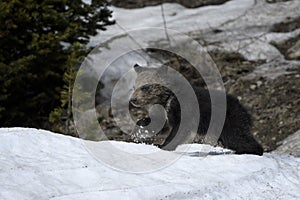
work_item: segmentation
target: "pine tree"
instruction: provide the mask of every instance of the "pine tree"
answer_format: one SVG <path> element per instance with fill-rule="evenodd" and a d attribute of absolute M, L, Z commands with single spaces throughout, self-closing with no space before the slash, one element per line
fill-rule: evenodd
<path fill-rule="evenodd" d="M 89 42 L 89 37 L 96 34 L 98 30 L 105 30 L 105 26 L 109 25 L 113 23 L 110 19 L 112 13 L 108 9 L 108 4 L 102 0 L 92 0 L 91 4 L 85 3 L 81 0 L 5 0 L 0 2 L 0 98 L 0 126 L 24 126 L 48 128 L 48 118 L 51 111 L 60 106 L 61 94 L 65 83 L 63 79 L 70 68 L 70 62 L 74 64 L 80 59 L 70 61 L 71 57 L 75 55 L 87 55 L 88 49 L 83 46 Z"/>
<path fill-rule="evenodd" d="M 61 105 L 57 107 L 50 113 L 49 120 L 52 124 L 52 130 L 54 131 L 63 133 L 69 135 L 77 136 L 75 130 L 71 130 L 72 118 L 72 97 L 73 85 L 75 81 L 76 77 L 79 73 L 77 69 L 78 64 L 84 58 L 84 54 L 85 50 L 84 46 L 77 42 L 72 46 L 71 52 L 67 59 L 66 65 L 66 69 L 63 78 L 64 83 L 60 96 Z"/>

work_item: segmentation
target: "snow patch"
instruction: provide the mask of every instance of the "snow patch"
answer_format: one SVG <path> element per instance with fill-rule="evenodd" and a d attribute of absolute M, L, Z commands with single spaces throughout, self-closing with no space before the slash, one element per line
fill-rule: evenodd
<path fill-rule="evenodd" d="M 82 140 L 52 133 L 48 131 L 23 128 L 0 128 L 0 199 L 10 200 L 21 199 L 45 199 L 60 200 L 75 199 L 79 200 L 88 199 L 148 199 L 300 199 L 300 159 L 291 156 L 268 153 L 262 156 L 248 155 L 237 155 L 231 154 L 227 155 L 193 156 L 185 154 L 178 160 L 169 166 L 151 173 L 142 173 L 138 174 L 121 172 L 115 170 L 96 161 L 83 145 Z M 156 147 L 138 144 L 119 142 L 111 142 L 122 149 L 132 149 L 136 152 L 146 152 Z M 211 151 L 212 147 L 205 145 L 193 144 L 188 152 Z M 119 158 L 119 162 L 125 165 L 129 164 L 127 160 Z M 180 152 L 180 146 L 176 152 L 168 152 L 172 154 Z M 107 142 L 98 142 L 99 146 L 103 145 Z"/>

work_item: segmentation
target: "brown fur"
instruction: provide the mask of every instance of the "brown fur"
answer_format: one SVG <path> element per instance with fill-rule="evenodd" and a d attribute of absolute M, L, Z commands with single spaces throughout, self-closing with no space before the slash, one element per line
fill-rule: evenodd
<path fill-rule="evenodd" d="M 135 91 L 130 102 L 130 108 L 133 112 L 131 113 L 140 113 L 137 115 L 133 114 L 133 118 L 137 121 L 138 125 L 145 126 L 150 123 L 148 111 L 151 106 L 155 104 L 159 104 L 163 106 L 167 113 L 167 119 L 165 127 L 169 127 L 170 131 L 169 135 L 161 146 L 161 148 L 166 148 L 169 150 L 175 149 L 177 145 L 185 142 L 186 138 L 184 137 L 172 146 L 169 145 L 176 135 L 181 121 L 181 112 L 180 105 L 174 93 L 167 88 L 158 83 L 159 82 L 163 83 L 166 77 L 165 71 L 166 67 L 156 68 L 158 69 L 147 68 L 143 68 L 139 66 L 135 66 L 135 69 L 138 75 L 136 82 Z M 263 150 L 261 146 L 253 137 L 250 132 L 252 124 L 251 117 L 243 106 L 239 103 L 238 99 L 231 95 L 226 95 L 227 99 L 227 109 L 225 123 L 221 134 L 219 140 L 224 147 L 232 149 L 238 154 L 247 153 L 261 155 L 263 154 Z M 203 135 L 205 135 L 208 129 L 210 123 L 211 113 L 211 101 L 209 91 L 207 90 L 193 85 L 193 88 L 198 100 L 200 115 L 199 127 L 197 133 Z M 216 91 L 212 91 L 215 95 L 219 95 L 220 92 Z"/>

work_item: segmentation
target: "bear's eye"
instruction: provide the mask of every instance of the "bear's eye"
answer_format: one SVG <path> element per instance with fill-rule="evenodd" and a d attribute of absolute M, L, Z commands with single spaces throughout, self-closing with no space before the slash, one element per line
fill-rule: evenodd
<path fill-rule="evenodd" d="M 141 88 L 142 91 L 148 91 L 150 88 L 150 86 L 148 85 L 143 85 Z"/>

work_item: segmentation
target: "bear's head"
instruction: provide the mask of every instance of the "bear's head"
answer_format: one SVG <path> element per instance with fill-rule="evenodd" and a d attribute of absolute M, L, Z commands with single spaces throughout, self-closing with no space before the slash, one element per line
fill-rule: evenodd
<path fill-rule="evenodd" d="M 169 89 L 165 86 L 165 78 L 167 74 L 167 66 L 157 67 L 159 68 L 142 67 L 138 65 L 134 65 L 134 69 L 137 74 L 137 77 L 135 81 L 134 88 L 134 92 L 131 97 L 129 103 L 129 107 L 131 116 L 138 126 L 142 129 L 147 126 L 151 123 L 156 123 L 150 120 L 155 118 L 150 116 L 149 110 L 155 105 L 160 105 L 166 109 L 171 93 Z M 161 133 L 165 133 L 169 128 L 167 125 L 167 119 L 165 118 L 163 123 L 165 123 L 162 128 Z M 152 115 L 161 115 L 161 113 L 157 112 L 152 110 Z M 136 131 L 141 131 L 140 129 Z"/>

